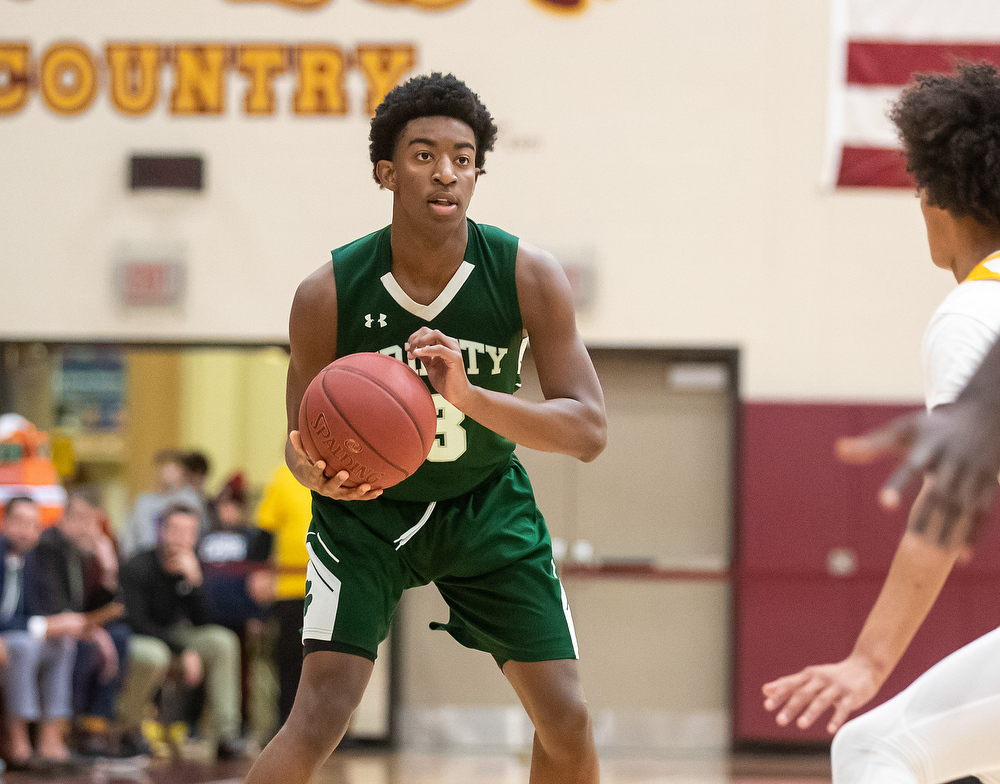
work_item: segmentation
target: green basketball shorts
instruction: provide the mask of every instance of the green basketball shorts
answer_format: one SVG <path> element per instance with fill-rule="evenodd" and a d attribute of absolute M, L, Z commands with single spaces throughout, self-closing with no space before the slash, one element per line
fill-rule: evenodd
<path fill-rule="evenodd" d="M 384 500 L 341 502 L 314 495 L 313 520 L 306 540 L 309 553 L 303 634 L 304 651 L 331 650 L 363 656 L 374 661 L 379 643 L 386 638 L 394 612 L 404 589 L 434 583 L 451 610 L 447 624 L 432 623 L 431 629 L 444 628 L 462 645 L 490 653 L 501 666 L 508 660 L 528 662 L 579 658 L 570 608 L 554 564 L 549 536 L 523 466 L 513 456 L 507 468 L 465 495 L 430 503 Z"/>

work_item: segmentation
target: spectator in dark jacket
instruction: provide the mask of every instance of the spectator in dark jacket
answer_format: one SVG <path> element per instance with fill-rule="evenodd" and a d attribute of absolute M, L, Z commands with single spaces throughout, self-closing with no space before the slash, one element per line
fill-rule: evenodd
<path fill-rule="evenodd" d="M 74 673 L 74 710 L 76 717 L 78 750 L 87 755 L 108 755 L 112 753 L 111 725 L 115 700 L 121 688 L 131 629 L 120 617 L 122 608 L 115 600 L 118 592 L 118 557 L 113 543 L 103 530 L 101 523 L 103 512 L 99 496 L 92 488 L 80 487 L 69 492 L 63 515 L 58 525 L 42 532 L 36 553 L 40 567 L 38 575 L 38 599 L 41 612 L 47 615 L 65 611 L 83 612 L 100 622 L 90 624 L 88 632 L 78 643 Z"/>
<path fill-rule="evenodd" d="M 71 756 L 64 739 L 72 710 L 71 689 L 73 665 L 77 638 L 86 632 L 87 620 L 81 613 L 63 612 L 47 615 L 39 611 L 36 589 L 39 567 L 34 551 L 40 532 L 40 511 L 36 501 L 26 497 L 15 497 L 6 502 L 3 514 L 3 529 L 0 535 L 0 659 L 4 660 L 4 685 L 7 713 L 6 754 L 9 768 L 15 770 L 40 766 L 50 768 L 68 764 Z M 37 758 L 34 753 L 29 732 L 30 722 L 38 722 Z"/>
<path fill-rule="evenodd" d="M 180 505 L 169 505 L 159 519 L 158 547 L 134 555 L 123 566 L 120 579 L 127 617 L 133 631 L 128 671 L 119 707 L 119 721 L 127 732 L 137 731 L 151 697 L 164 681 L 174 662 L 178 667 L 186 686 L 195 687 L 204 680 L 207 713 L 213 721 L 204 734 L 217 743 L 220 759 L 231 758 L 240 754 L 240 650 L 238 637 L 230 630 L 210 623 L 202 588 L 203 576 L 195 551 L 199 528 L 199 516 L 196 508 Z"/>

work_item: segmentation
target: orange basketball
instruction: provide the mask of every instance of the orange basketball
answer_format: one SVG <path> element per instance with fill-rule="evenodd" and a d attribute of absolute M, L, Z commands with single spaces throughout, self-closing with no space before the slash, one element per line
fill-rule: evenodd
<path fill-rule="evenodd" d="M 425 383 L 406 363 L 381 353 L 356 353 L 339 358 L 324 368 L 310 383 L 300 404 L 299 429 L 303 447 L 312 460 L 326 460 L 326 475 L 331 477 L 346 469 L 350 475 L 345 487 L 366 483 L 375 488 L 388 488 L 398 483 L 414 472 L 425 460 L 434 442 L 437 422 L 437 410 Z"/>

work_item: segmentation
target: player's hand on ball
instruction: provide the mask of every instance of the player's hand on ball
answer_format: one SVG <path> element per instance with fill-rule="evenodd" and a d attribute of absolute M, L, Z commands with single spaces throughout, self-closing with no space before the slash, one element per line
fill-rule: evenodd
<path fill-rule="evenodd" d="M 290 467 L 294 476 L 304 486 L 320 494 L 341 501 L 372 500 L 382 495 L 382 489 L 374 489 L 366 483 L 354 486 L 344 486 L 351 482 L 348 471 L 342 470 L 333 477 L 327 477 L 325 473 L 326 463 L 321 459 L 314 463 L 303 448 L 300 435 L 296 429 L 288 434 L 296 457 L 296 464 Z"/>
<path fill-rule="evenodd" d="M 427 371 L 428 378 L 433 388 L 449 402 L 461 409 L 461 400 L 472 390 L 466 374 L 465 363 L 459 341 L 439 331 L 424 327 L 412 334 L 406 344 L 407 358 L 418 359 Z"/>
<path fill-rule="evenodd" d="M 860 657 L 849 657 L 838 663 L 806 667 L 796 674 L 783 677 L 764 685 L 762 690 L 765 696 L 764 708 L 770 711 L 778 711 L 775 720 L 778 725 L 785 726 L 794 720 L 800 729 L 808 728 L 829 709 L 834 709 L 826 730 L 832 735 L 843 725 L 850 713 L 858 709 L 873 697 L 882 683 L 871 664 Z"/>

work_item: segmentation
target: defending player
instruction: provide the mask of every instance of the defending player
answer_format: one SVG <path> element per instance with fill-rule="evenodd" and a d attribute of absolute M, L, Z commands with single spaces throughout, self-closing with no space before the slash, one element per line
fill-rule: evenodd
<path fill-rule="evenodd" d="M 929 410 L 954 402 L 1000 333 L 1000 77 L 991 65 L 960 65 L 955 76 L 921 75 L 903 93 L 891 113 L 905 148 L 909 169 L 918 184 L 932 260 L 938 266 L 952 271 L 960 285 L 945 299 L 932 318 L 924 338 L 926 397 Z M 988 783 L 1000 781 L 1000 630 L 996 629 L 942 660 L 894 698 L 843 726 L 834 739 L 832 751 L 834 784 L 861 782 L 875 784 L 931 784 L 973 775 Z M 920 515 L 913 512 L 883 588 L 850 655 L 840 663 L 809 667 L 764 686 L 767 710 L 778 710 L 777 721 L 783 725 L 795 719 L 804 729 L 832 707 L 828 730 L 835 733 L 850 713 L 872 699 L 897 663 L 934 602 L 966 540 L 966 529 L 953 506 L 934 514 L 925 529 Z M 930 477 L 920 495 L 926 495 Z"/>
<path fill-rule="evenodd" d="M 303 636 L 306 654 L 300 684 L 290 718 L 254 764 L 247 782 L 304 783 L 338 744 L 369 680 L 376 653 L 403 590 L 433 581 L 452 609 L 445 628 L 461 644 L 493 654 L 536 727 L 530 782 L 590 784 L 600 778 L 589 713 L 579 683 L 576 644 L 569 608 L 555 571 L 549 538 L 524 471 L 513 452 L 514 443 L 592 461 L 603 450 L 606 434 L 603 395 L 590 358 L 577 332 L 568 281 L 552 257 L 495 228 L 468 221 L 466 211 L 497 131 L 491 115 L 466 85 L 451 75 L 433 74 L 412 79 L 389 93 L 372 120 L 370 155 L 377 183 L 393 193 L 392 225 L 334 251 L 333 259 L 300 284 L 291 309 L 287 463 L 297 479 L 314 491 L 313 521 L 306 541 L 310 554 Z M 334 358 L 358 351 L 382 351 L 424 369 L 439 409 L 438 439 L 427 461 L 407 480 L 382 492 L 365 484 L 347 490 L 347 471 L 326 480 L 322 461 L 311 464 L 295 431 L 300 401 L 309 381 Z M 535 402 L 515 398 L 523 336 L 529 336 L 545 401 Z"/>

